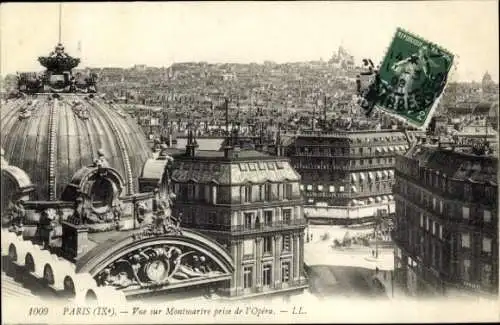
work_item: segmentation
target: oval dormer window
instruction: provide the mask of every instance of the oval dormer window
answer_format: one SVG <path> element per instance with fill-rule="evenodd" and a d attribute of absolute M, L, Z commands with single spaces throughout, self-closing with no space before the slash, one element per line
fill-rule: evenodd
<path fill-rule="evenodd" d="M 114 194 L 114 190 L 112 182 L 104 178 L 96 179 L 91 188 L 90 195 L 92 205 L 93 209 L 99 212 L 106 212 L 109 207 L 111 206 L 113 199 Z"/>

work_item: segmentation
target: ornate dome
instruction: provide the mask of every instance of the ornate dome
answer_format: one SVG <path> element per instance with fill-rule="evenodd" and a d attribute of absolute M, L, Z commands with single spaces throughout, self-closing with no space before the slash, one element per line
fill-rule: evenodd
<path fill-rule="evenodd" d="M 98 151 L 102 148 L 102 153 L 111 166 L 120 173 L 124 181 L 124 194 L 131 194 L 137 191 L 137 178 L 145 162 L 150 157 L 150 150 L 142 131 L 132 118 L 110 105 L 103 99 L 92 94 L 74 93 L 40 93 L 36 94 L 22 94 L 17 98 L 7 100 L 1 107 L 1 146 L 5 151 L 5 158 L 9 163 L 26 171 L 36 189 L 31 199 L 36 200 L 58 200 L 78 170 L 93 163 L 99 156 Z"/>

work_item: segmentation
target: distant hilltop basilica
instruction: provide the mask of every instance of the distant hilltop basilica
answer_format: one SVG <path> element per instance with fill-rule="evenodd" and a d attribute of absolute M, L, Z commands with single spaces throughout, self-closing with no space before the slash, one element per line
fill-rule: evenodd
<path fill-rule="evenodd" d="M 337 51 L 337 53 L 333 53 L 333 54 L 331 58 L 328 62 L 335 67 L 344 69 L 351 70 L 355 68 L 355 63 L 354 56 L 351 55 L 344 47 L 340 46 Z"/>

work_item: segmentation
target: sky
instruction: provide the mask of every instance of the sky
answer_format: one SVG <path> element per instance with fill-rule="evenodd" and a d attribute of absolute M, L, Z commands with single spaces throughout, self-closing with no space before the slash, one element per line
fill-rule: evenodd
<path fill-rule="evenodd" d="M 68 53 L 82 59 L 81 67 L 130 67 L 137 63 L 152 66 L 168 66 L 174 62 L 190 61 L 260 63 L 266 60 L 280 63 L 323 59 L 328 60 L 341 44 L 359 61 L 367 56 L 375 62 L 381 61 L 397 27 L 401 27 L 449 50 L 458 57 L 456 69 L 450 80 L 459 81 L 480 80 L 487 70 L 498 83 L 499 77 L 498 1 L 470 0 L 464 1 L 366 2 L 326 2 L 191 2 L 63 3 L 62 8 L 62 41 Z M 51 52 L 58 41 L 59 19 L 59 3 L 8 3 L 0 5 L 0 71 L 2 75 L 19 71 L 38 71 L 42 69 L 35 58 Z"/>

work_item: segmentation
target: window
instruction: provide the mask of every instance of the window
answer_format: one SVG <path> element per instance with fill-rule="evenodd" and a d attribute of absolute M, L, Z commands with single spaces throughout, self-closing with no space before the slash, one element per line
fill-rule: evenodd
<path fill-rule="evenodd" d="M 267 225 L 272 225 L 273 211 L 271 210 L 267 210 L 265 211 L 264 212 L 264 224 Z"/>
<path fill-rule="evenodd" d="M 100 178 L 95 181 L 91 187 L 90 196 L 92 206 L 96 211 L 100 212 L 104 212 L 112 203 L 114 192 L 113 184 L 108 180 L 104 178 Z"/>
<path fill-rule="evenodd" d="M 441 225 L 439 225 L 439 239 L 443 240 L 443 226 Z"/>
<path fill-rule="evenodd" d="M 194 184 L 188 184 L 188 191 L 187 196 L 188 200 L 193 200 L 195 197 L 195 188 Z"/>
<path fill-rule="evenodd" d="M 292 189 L 293 189 L 292 184 L 285 184 L 285 199 L 292 199 L 292 192 L 293 194 Z"/>
<path fill-rule="evenodd" d="M 251 213 L 244 213 L 244 225 L 246 229 L 250 229 L 252 226 L 252 220 L 253 214 Z"/>
<path fill-rule="evenodd" d="M 430 229 L 430 223 L 431 221 L 427 216 L 425 220 L 426 222 L 426 230 L 429 231 Z"/>
<path fill-rule="evenodd" d="M 439 211 L 442 215 L 444 209 L 443 202 L 441 199 L 439 202 Z"/>
<path fill-rule="evenodd" d="M 466 206 L 462 207 L 462 217 L 465 219 L 469 219 L 469 215 L 470 211 L 469 207 L 464 207 Z"/>
<path fill-rule="evenodd" d="M 470 248 L 470 235 L 468 234 L 461 234 L 461 243 L 463 248 Z"/>
<path fill-rule="evenodd" d="M 439 226 L 436 222 L 432 222 L 432 234 L 435 235 L 436 235 L 437 231 L 437 229 L 435 229 Z"/>
<path fill-rule="evenodd" d="M 252 287 L 252 279 L 253 267 L 251 266 L 246 266 L 243 268 L 244 282 L 244 288 L 247 289 Z"/>
<path fill-rule="evenodd" d="M 486 253 L 491 254 L 492 250 L 492 239 L 485 237 L 483 238 L 482 247 L 482 251 Z"/>
<path fill-rule="evenodd" d="M 484 210 L 483 215 L 483 219 L 485 223 L 490 223 L 492 220 L 491 213 L 492 212 L 488 210 Z"/>
<path fill-rule="evenodd" d="M 267 287 L 271 285 L 272 277 L 272 267 L 270 264 L 266 264 L 264 265 L 263 266 L 263 279 L 262 277 L 263 286 L 267 286 Z"/>
<path fill-rule="evenodd" d="M 214 224 L 216 220 L 216 214 L 214 212 L 210 212 L 208 215 L 208 223 L 210 224 Z"/>
<path fill-rule="evenodd" d="M 420 227 L 422 227 L 423 229 L 424 223 L 424 217 L 423 213 L 420 213 Z"/>
<path fill-rule="evenodd" d="M 272 237 L 268 236 L 263 238 L 263 254 L 272 254 Z"/>
<path fill-rule="evenodd" d="M 290 224 L 291 220 L 291 216 L 292 212 L 291 209 L 283 209 L 283 223 L 288 224 Z"/>
<path fill-rule="evenodd" d="M 339 188 L 339 192 L 344 192 L 344 186 L 340 186 Z"/>
<path fill-rule="evenodd" d="M 264 187 L 264 200 L 267 201 L 271 201 L 271 184 L 265 184 Z"/>
<path fill-rule="evenodd" d="M 244 203 L 250 202 L 251 200 L 251 186 L 248 185 L 243 187 L 243 195 Z"/>
<path fill-rule="evenodd" d="M 492 283 L 492 266 L 488 264 L 482 264 L 481 269 L 481 281 L 482 285 L 486 287 L 490 287 Z"/>
<path fill-rule="evenodd" d="M 282 263 L 282 267 L 281 278 L 282 283 L 287 283 L 290 279 L 290 261 L 285 261 Z"/>
<path fill-rule="evenodd" d="M 436 210 L 436 199 L 434 196 L 432 199 L 432 209 L 435 210 Z"/>
<path fill-rule="evenodd" d="M 471 261 L 468 259 L 464 259 L 462 262 L 462 277 L 464 281 L 470 281 L 471 277 Z"/>
<path fill-rule="evenodd" d="M 283 235 L 282 246 L 282 250 L 285 251 L 290 251 L 291 245 L 291 236 L 289 235 Z"/>

